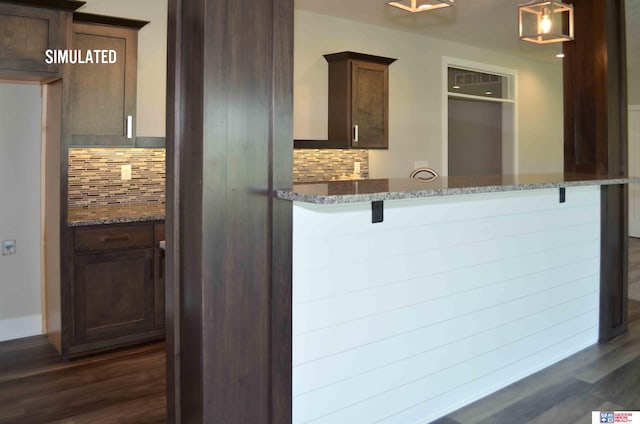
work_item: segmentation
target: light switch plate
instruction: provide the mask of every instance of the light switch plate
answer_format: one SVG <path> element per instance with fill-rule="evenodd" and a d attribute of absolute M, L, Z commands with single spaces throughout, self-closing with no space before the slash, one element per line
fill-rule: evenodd
<path fill-rule="evenodd" d="M 125 181 L 130 180 L 131 180 L 132 176 L 131 175 L 131 165 L 129 164 L 125 164 L 127 165 L 122 165 L 121 170 L 121 180 Z"/>
<path fill-rule="evenodd" d="M 2 254 L 3 256 L 14 255 L 16 252 L 16 241 L 14 240 L 4 240 L 2 243 Z"/>

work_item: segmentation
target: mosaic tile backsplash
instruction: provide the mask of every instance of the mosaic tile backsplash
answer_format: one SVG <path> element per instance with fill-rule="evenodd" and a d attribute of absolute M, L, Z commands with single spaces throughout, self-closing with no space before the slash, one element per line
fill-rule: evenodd
<path fill-rule="evenodd" d="M 154 202 L 161 203 L 165 202 L 165 149 L 135 148 L 71 148 L 69 152 L 69 207 L 102 206 L 106 205 Z M 121 181 L 121 166 L 131 164 L 131 180 Z"/>
<path fill-rule="evenodd" d="M 294 182 L 307 182 L 338 179 L 350 179 L 359 177 L 353 175 L 354 167 L 354 162 L 360 162 L 360 178 L 368 178 L 369 174 L 369 155 L 367 150 L 324 149 L 294 149 L 294 163 L 293 176 Z"/>

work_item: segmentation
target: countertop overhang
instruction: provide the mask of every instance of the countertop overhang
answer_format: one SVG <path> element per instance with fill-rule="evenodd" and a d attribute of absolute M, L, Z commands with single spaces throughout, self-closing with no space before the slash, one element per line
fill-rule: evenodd
<path fill-rule="evenodd" d="M 318 204 L 337 204 L 404 199 L 436 197 L 514 191 L 598 185 L 614 185 L 638 182 L 637 178 L 609 175 L 566 173 L 534 174 L 511 175 L 439 177 L 431 181 L 425 181 L 409 178 L 342 181 L 330 181 L 294 184 L 292 189 L 276 190 L 276 196 L 281 199 Z"/>
<path fill-rule="evenodd" d="M 154 221 L 165 220 L 165 203 L 139 203 L 137 204 L 124 204 L 101 206 L 94 206 L 78 208 L 69 208 L 67 220 L 68 226 L 72 227 L 109 224 Z"/>

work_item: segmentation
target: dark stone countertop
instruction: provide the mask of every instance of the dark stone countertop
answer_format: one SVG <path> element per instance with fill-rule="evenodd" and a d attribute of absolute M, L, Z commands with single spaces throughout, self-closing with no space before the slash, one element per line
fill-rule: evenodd
<path fill-rule="evenodd" d="M 103 206 L 95 206 L 79 208 L 69 208 L 68 213 L 67 222 L 70 227 L 123 223 L 165 220 L 165 203 L 139 203 L 137 204 L 123 204 Z"/>
<path fill-rule="evenodd" d="M 461 177 L 439 177 L 431 181 L 423 181 L 409 178 L 348 181 L 334 181 L 294 184 L 292 189 L 276 191 L 276 197 L 287 200 L 321 204 L 334 204 L 403 199 L 447 196 L 540 189 L 566 187 L 625 184 L 632 182 L 640 182 L 637 178 L 633 178 L 608 175 L 559 173 L 555 174 L 535 174 Z"/>

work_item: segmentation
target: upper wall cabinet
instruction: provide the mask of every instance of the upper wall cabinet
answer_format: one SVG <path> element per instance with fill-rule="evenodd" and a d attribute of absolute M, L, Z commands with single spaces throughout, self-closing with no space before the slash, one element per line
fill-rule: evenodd
<path fill-rule="evenodd" d="M 67 31 L 71 23 L 72 12 L 85 3 L 65 0 L 54 1 L 23 1 L 17 0 L 11 3 L 5 3 L 0 0 L 0 78 L 26 80 L 44 81 L 62 77 L 62 66 L 54 63 L 47 64 L 45 60 L 45 54 L 47 50 L 62 50 L 67 48 Z"/>
<path fill-rule="evenodd" d="M 74 50 L 79 50 L 81 56 L 97 51 L 107 53 L 99 58 L 91 58 L 94 63 L 76 63 L 71 66 L 70 76 L 71 146 L 135 146 L 136 110 L 137 60 L 137 46 L 138 30 L 148 22 L 81 13 L 74 13 L 72 46 Z"/>
<path fill-rule="evenodd" d="M 389 66 L 395 59 L 352 52 L 346 52 L 323 55 L 329 64 L 328 101 L 328 141 L 312 140 L 296 140 L 293 147 L 304 148 L 333 148 L 388 149 L 388 78 Z"/>

